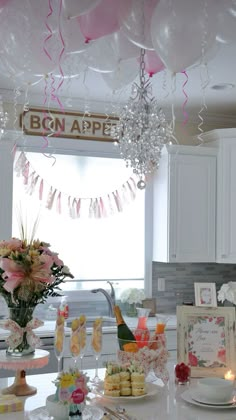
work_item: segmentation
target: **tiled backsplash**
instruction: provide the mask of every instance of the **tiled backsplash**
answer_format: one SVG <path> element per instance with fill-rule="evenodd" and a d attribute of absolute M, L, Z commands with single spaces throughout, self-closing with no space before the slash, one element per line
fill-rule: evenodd
<path fill-rule="evenodd" d="M 153 295 L 156 299 L 157 305 L 157 312 L 175 312 L 176 306 L 188 301 L 195 303 L 194 294 L 194 282 L 211 282 L 216 283 L 216 290 L 218 291 L 221 285 L 230 281 L 236 281 L 236 265 L 231 264 L 201 263 L 163 263 L 153 262 L 153 279 L 152 284 Z M 165 278 L 165 291 L 162 292 L 158 291 L 158 278 Z"/>

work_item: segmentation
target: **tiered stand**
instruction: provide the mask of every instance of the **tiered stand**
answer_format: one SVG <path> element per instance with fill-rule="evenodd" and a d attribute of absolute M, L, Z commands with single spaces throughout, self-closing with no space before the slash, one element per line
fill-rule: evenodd
<path fill-rule="evenodd" d="M 0 368 L 16 371 L 14 383 L 9 387 L 2 389 L 1 392 L 3 394 L 13 394 L 17 396 L 26 396 L 33 395 L 37 393 L 37 388 L 32 386 L 28 385 L 26 381 L 26 369 L 36 369 L 41 368 L 47 365 L 49 361 L 49 352 L 45 350 L 36 349 L 34 353 L 25 356 L 17 357 L 7 355 L 6 350 L 0 350 Z"/>

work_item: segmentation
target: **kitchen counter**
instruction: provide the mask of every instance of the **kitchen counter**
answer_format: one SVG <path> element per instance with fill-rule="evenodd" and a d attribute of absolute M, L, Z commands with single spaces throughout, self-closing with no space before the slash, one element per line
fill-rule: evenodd
<path fill-rule="evenodd" d="M 153 396 L 147 397 L 133 401 L 130 400 L 126 402 L 121 401 L 120 405 L 126 408 L 127 412 L 138 420 L 229 420 L 235 420 L 236 412 L 236 408 L 228 409 L 216 409 L 194 406 L 182 400 L 181 394 L 188 389 L 196 386 L 196 379 L 192 380 L 190 385 L 183 386 L 176 386 L 174 382 L 174 378 L 173 374 L 174 364 L 169 362 L 168 367 L 170 375 L 170 381 L 165 387 L 161 381 L 157 382 L 159 392 Z M 38 390 L 37 394 L 33 396 L 25 398 L 21 397 L 25 402 L 25 412 L 20 412 L 4 414 L 0 419 L 9 420 L 20 420 L 31 419 L 29 412 L 37 408 L 45 406 L 46 397 L 55 392 L 55 387 L 52 382 L 56 377 L 56 373 L 51 374 L 31 375 L 27 375 L 27 382 L 31 385 L 36 386 Z M 91 394 L 91 403 L 103 407 L 104 405 L 114 409 L 117 403 Z M 0 379 L 0 388 L 11 385 L 13 381 L 13 378 Z M 88 370 L 87 372 L 90 377 L 94 377 L 94 370 Z M 104 369 L 100 369 L 99 374 L 102 379 L 104 376 Z M 36 420 L 40 418 L 34 416 L 33 419 Z"/>

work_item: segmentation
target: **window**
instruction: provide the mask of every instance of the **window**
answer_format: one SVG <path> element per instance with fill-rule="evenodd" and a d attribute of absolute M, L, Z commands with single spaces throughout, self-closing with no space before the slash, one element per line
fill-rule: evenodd
<path fill-rule="evenodd" d="M 135 287 L 144 287 L 145 265 L 145 191 L 136 190 L 136 199 L 131 201 L 128 188 L 122 201 L 123 205 L 123 212 L 115 212 L 113 203 L 113 214 L 108 217 L 96 218 L 88 216 L 91 197 L 98 197 L 103 196 L 107 212 L 112 212 L 112 206 L 107 200 L 107 194 L 122 187 L 132 175 L 131 170 L 125 167 L 123 160 L 112 157 L 90 156 L 70 154 L 65 152 L 59 154 L 53 153 L 54 158 L 46 157 L 40 152 L 27 152 L 25 156 L 30 164 L 31 171 L 34 170 L 43 180 L 43 201 L 38 200 L 39 180 L 33 195 L 26 192 L 29 188 L 24 185 L 21 177 L 17 177 L 15 171 L 13 177 L 13 236 L 19 237 L 19 225 L 17 220 L 19 212 L 25 215 L 28 228 L 32 227 L 37 215 L 40 219 L 35 237 L 51 243 L 51 249 L 56 251 L 75 276 L 75 281 L 69 281 L 64 286 L 65 290 L 78 289 L 90 289 L 94 287 L 104 287 L 104 280 L 112 280 L 121 286 L 130 287 L 135 280 Z M 55 200 L 52 211 L 45 207 L 50 186 L 62 192 L 61 197 L 62 213 L 57 214 Z M 74 197 L 81 197 L 81 218 L 70 218 L 67 204 L 69 196 Z M 19 158 L 21 151 L 17 151 L 15 161 Z"/>

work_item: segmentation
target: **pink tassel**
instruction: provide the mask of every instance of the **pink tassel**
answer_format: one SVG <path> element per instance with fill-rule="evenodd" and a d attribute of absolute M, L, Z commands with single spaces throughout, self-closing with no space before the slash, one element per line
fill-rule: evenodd
<path fill-rule="evenodd" d="M 109 214 L 112 215 L 114 214 L 114 210 L 112 204 L 111 198 L 109 194 L 108 193 L 107 199 L 108 197 L 109 210 Z"/>
<path fill-rule="evenodd" d="M 25 166 L 27 162 L 27 160 L 25 156 L 24 152 L 21 152 L 18 159 L 17 160 L 15 164 L 14 169 L 15 170 L 18 177 L 22 174 L 23 176 L 23 169 Z"/>
<path fill-rule="evenodd" d="M 68 207 L 70 218 L 71 216 L 71 198 L 69 195 L 68 200 Z"/>
<path fill-rule="evenodd" d="M 102 217 L 102 213 L 100 205 L 100 202 L 97 197 L 96 201 L 97 211 L 97 217 L 100 218 Z"/>
<path fill-rule="evenodd" d="M 47 201 L 46 208 L 48 208 L 50 211 L 52 208 L 55 196 L 57 191 L 56 188 L 52 193 L 52 188 L 51 186 L 49 193 Z"/>
<path fill-rule="evenodd" d="M 133 186 L 133 190 L 136 191 L 137 189 L 137 185 L 135 181 L 131 176 L 130 178 L 131 183 L 132 181 Z"/>
<path fill-rule="evenodd" d="M 130 196 L 132 200 L 134 200 L 136 196 L 135 192 L 129 182 L 128 180 L 127 183 L 126 183 L 128 187 L 130 192 Z M 131 180 L 133 179 L 131 178 L 130 178 Z"/>
<path fill-rule="evenodd" d="M 89 212 L 89 218 L 92 218 L 94 215 L 93 203 L 93 199 L 91 197 L 90 201 Z"/>
<path fill-rule="evenodd" d="M 122 212 L 122 206 L 120 198 L 117 189 L 116 191 L 112 193 L 115 201 L 118 212 Z"/>
<path fill-rule="evenodd" d="M 29 167 L 30 165 L 28 160 L 23 170 L 23 174 L 22 172 L 24 178 L 24 182 L 23 180 L 24 185 L 27 185 L 28 184 L 29 172 Z"/>
<path fill-rule="evenodd" d="M 56 205 L 57 211 L 60 215 L 61 213 L 61 193 L 60 191 L 57 197 L 57 203 Z"/>
<path fill-rule="evenodd" d="M 35 174 L 37 173 L 33 172 L 32 172 L 31 176 L 31 180 L 29 188 L 27 192 L 31 195 L 34 193 L 35 189 L 39 176 Z"/>
<path fill-rule="evenodd" d="M 100 202 L 101 216 L 102 217 L 107 217 L 107 215 L 106 211 L 102 197 L 100 197 L 99 202 Z"/>
<path fill-rule="evenodd" d="M 78 219 L 80 217 L 81 203 L 81 199 L 79 198 L 77 202 L 76 210 L 77 216 Z"/>
<path fill-rule="evenodd" d="M 74 220 L 76 217 L 76 212 L 77 214 L 76 210 L 77 206 L 77 202 L 75 198 L 74 198 L 72 203 L 71 210 L 71 216 Z"/>
<path fill-rule="evenodd" d="M 39 191 L 39 200 L 42 200 L 43 196 L 43 193 L 44 183 L 43 179 L 41 179 Z"/>

